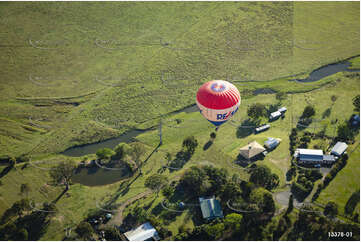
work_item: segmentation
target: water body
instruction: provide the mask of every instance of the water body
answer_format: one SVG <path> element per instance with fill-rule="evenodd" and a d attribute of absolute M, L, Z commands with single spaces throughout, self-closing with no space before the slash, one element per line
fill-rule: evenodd
<path fill-rule="evenodd" d="M 70 148 L 61 153 L 61 154 L 74 157 L 77 157 L 96 153 L 99 149 L 104 148 L 108 148 L 112 149 L 116 147 L 119 143 L 123 142 L 127 143 L 135 141 L 135 137 L 144 132 L 148 130 L 132 130 L 118 137 L 99 142 L 90 144 L 87 144 Z"/>
<path fill-rule="evenodd" d="M 360 72 L 360 70 L 358 69 L 347 69 L 350 67 L 351 63 L 348 61 L 345 61 L 337 63 L 321 67 L 320 68 L 313 71 L 312 71 L 308 77 L 304 79 L 294 79 L 289 81 L 308 82 L 313 82 L 318 81 L 321 79 L 339 72 L 347 71 L 350 72 Z"/>
<path fill-rule="evenodd" d="M 88 168 L 81 168 L 76 172 L 72 178 L 72 182 L 79 183 L 86 186 L 100 186 L 114 183 L 126 178 L 128 178 L 131 173 L 130 172 L 126 167 L 115 170 L 109 170 L 96 166 Z"/>

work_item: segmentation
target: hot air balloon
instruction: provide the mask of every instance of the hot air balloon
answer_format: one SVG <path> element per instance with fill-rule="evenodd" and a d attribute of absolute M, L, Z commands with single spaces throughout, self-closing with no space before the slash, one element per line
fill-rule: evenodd
<path fill-rule="evenodd" d="M 240 105 L 241 99 L 240 94 L 238 90 L 234 85 L 229 82 L 221 80 L 214 80 L 203 84 L 199 89 L 197 93 L 196 99 L 196 103 L 201 113 L 207 120 L 213 124 L 218 127 L 227 121 L 237 112 Z"/>

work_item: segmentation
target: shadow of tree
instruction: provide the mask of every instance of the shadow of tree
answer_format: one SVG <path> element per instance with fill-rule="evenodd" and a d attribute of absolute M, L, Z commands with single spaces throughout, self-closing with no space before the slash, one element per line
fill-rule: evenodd
<path fill-rule="evenodd" d="M 329 108 L 325 110 L 322 115 L 322 118 L 326 118 L 330 116 L 331 112 L 331 110 L 333 109 Z"/>
<path fill-rule="evenodd" d="M 245 119 L 237 129 L 236 136 L 238 138 L 244 138 L 252 134 L 254 130 L 254 128 L 260 124 L 260 120 L 255 120 L 247 119 L 246 121 Z"/>
<path fill-rule="evenodd" d="M 183 167 L 190 159 L 192 155 L 192 154 L 188 152 L 181 150 L 183 151 L 179 151 L 176 155 L 176 158 L 169 163 L 169 167 L 175 168 L 179 168 L 179 169 L 183 168 Z M 176 170 L 175 169 L 169 169 L 171 173 L 172 172 Z"/>
<path fill-rule="evenodd" d="M 0 178 L 1 178 L 10 172 L 11 170 L 14 166 L 12 165 L 8 165 L 10 166 L 5 167 L 0 174 Z"/>
<path fill-rule="evenodd" d="M 204 145 L 203 149 L 204 151 L 210 148 L 210 146 L 214 143 L 212 142 L 214 141 L 210 140 Z"/>

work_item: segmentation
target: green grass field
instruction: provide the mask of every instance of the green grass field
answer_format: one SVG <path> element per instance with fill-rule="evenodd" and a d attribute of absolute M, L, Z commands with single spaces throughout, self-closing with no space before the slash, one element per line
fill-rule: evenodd
<path fill-rule="evenodd" d="M 117 136 L 133 128 L 147 128 L 157 125 L 162 116 L 163 145 L 152 155 L 143 168 L 144 175 L 139 177 L 126 192 L 121 191 L 123 180 L 110 185 L 89 187 L 78 184 L 72 185 L 70 191 L 57 204 L 59 212 L 52 220 L 43 240 L 62 240 L 65 227 L 73 227 L 86 217 L 89 212 L 97 210 L 96 202 L 103 203 L 114 196 L 119 204 L 144 191 L 144 180 L 167 163 L 164 157 L 167 151 L 174 155 L 178 152 L 185 137 L 194 135 L 200 144 L 192 158 L 182 169 L 163 173 L 171 180 L 176 180 L 192 165 L 210 165 L 226 168 L 230 175 L 236 174 L 247 181 L 249 174 L 234 164 L 240 148 L 255 140 L 262 145 L 268 137 L 280 138 L 282 143 L 263 160 L 256 162 L 267 166 L 280 177 L 280 185 L 276 191 L 284 189 L 286 173 L 290 166 L 289 135 L 306 105 L 313 105 L 316 111 L 315 120 L 306 130 L 317 132 L 325 129 L 328 136 L 335 136 L 335 121 L 342 122 L 353 113 L 352 98 L 360 93 L 359 76 L 346 72 L 340 72 L 312 83 L 302 83 L 289 80 L 307 77 L 312 71 L 322 66 L 350 58 L 350 69 L 359 69 L 359 3 L 355 2 L 108 2 L 45 2 L 21 3 L 0 2 L 0 50 L 0 157 L 30 153 L 34 161 L 47 161 L 41 167 L 49 168 L 65 157 L 57 153 L 73 146 L 96 142 Z M 233 82 L 241 92 L 242 100 L 240 109 L 232 120 L 221 126 L 213 143 L 208 149 L 204 148 L 214 127 L 198 113 L 170 113 L 195 103 L 195 94 L 201 84 L 212 79 L 223 79 Z M 29 197 L 38 203 L 55 199 L 63 188 L 49 186 L 49 170 L 29 166 L 21 170 L 22 164 L 1 178 L 0 195 L 0 214 L 21 198 L 20 185 L 27 182 L 31 188 Z M 318 202 L 336 201 L 341 212 L 350 195 L 360 187 L 359 152 L 358 147 L 352 154 L 347 165 L 320 195 Z M 247 106 L 257 102 L 287 106 L 286 118 L 272 122 L 269 130 L 259 134 L 247 134 L 247 129 L 237 127 L 247 118 Z M 192 217 L 193 209 L 177 215 L 167 226 L 174 234 L 182 224 L 192 229 L 196 224 Z M 147 146 L 147 156 L 159 143 L 158 130 L 143 133 L 135 138 Z M 160 194 L 158 198 L 153 195 L 138 201 L 125 210 L 125 216 L 131 207 L 148 205 L 149 213 L 165 198 Z M 287 99 L 278 104 L 274 94 L 253 94 L 257 89 L 271 89 L 276 92 L 287 92 Z M 337 100 L 332 104 L 331 95 L 337 96 Z M 183 120 L 178 125 L 176 119 Z M 83 158 L 74 158 L 77 162 Z"/>

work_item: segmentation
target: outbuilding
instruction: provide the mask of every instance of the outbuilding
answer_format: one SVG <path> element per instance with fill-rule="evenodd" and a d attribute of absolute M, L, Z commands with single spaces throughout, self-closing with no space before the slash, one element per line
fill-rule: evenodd
<path fill-rule="evenodd" d="M 152 240 L 156 241 L 160 240 L 158 233 L 154 227 L 148 222 L 141 225 L 135 229 L 129 231 L 123 234 L 129 241 L 147 241 Z"/>
<path fill-rule="evenodd" d="M 332 147 L 331 154 L 332 154 L 336 156 L 340 156 L 345 152 L 348 147 L 348 145 L 346 143 L 342 142 L 337 142 L 333 148 Z"/>
<path fill-rule="evenodd" d="M 276 111 L 276 112 L 271 113 L 269 117 L 270 120 L 274 120 L 280 117 L 282 114 L 280 111 Z"/>
<path fill-rule="evenodd" d="M 249 160 L 259 155 L 266 150 L 266 149 L 257 142 L 255 140 L 247 145 L 241 148 L 240 149 L 240 155 L 246 159 Z"/>
<path fill-rule="evenodd" d="M 279 109 L 277 110 L 282 113 L 282 114 L 286 112 L 287 110 L 287 108 L 286 107 L 282 107 Z"/>
<path fill-rule="evenodd" d="M 333 164 L 336 160 L 334 156 L 332 155 L 323 155 L 323 163 L 326 164 Z"/>
<path fill-rule="evenodd" d="M 199 199 L 201 209 L 203 218 L 207 220 L 211 220 L 217 218 L 223 218 L 223 212 L 219 201 L 215 199 L 214 195 L 213 197 L 209 198 L 205 198 L 201 197 Z"/>
<path fill-rule="evenodd" d="M 268 124 L 264 124 L 266 125 L 263 125 L 259 127 L 258 127 L 255 129 L 255 133 L 259 133 L 264 131 L 270 128 L 270 125 Z"/>
<path fill-rule="evenodd" d="M 267 149 L 271 150 L 277 147 L 279 144 L 281 140 L 282 139 L 273 138 L 269 137 L 264 143 L 264 145 Z"/>

